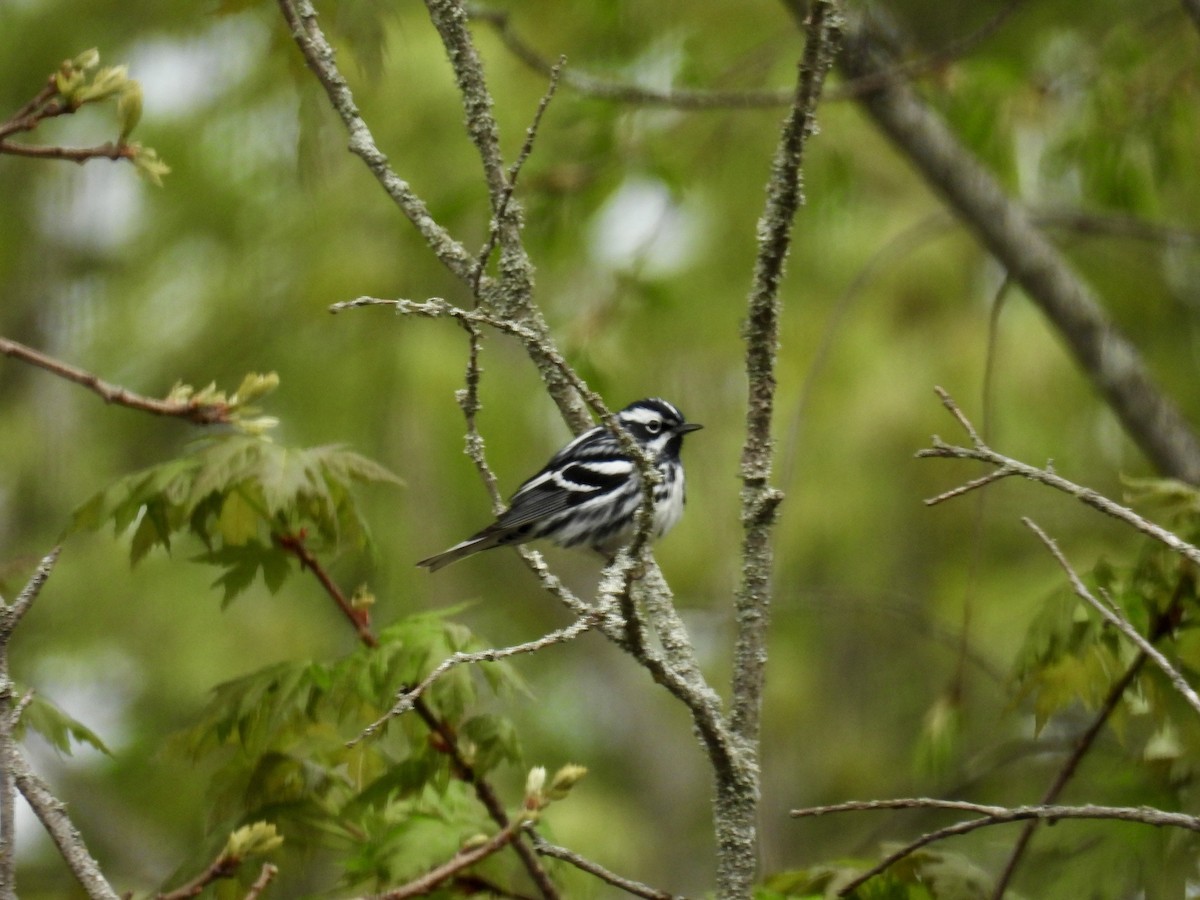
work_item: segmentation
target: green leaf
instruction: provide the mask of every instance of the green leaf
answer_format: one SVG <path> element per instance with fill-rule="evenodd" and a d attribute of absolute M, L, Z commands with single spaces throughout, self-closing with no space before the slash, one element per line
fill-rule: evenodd
<path fill-rule="evenodd" d="M 241 546 L 258 537 L 260 518 L 259 510 L 249 502 L 241 490 L 234 490 L 224 496 L 217 528 L 225 545 Z"/>
<path fill-rule="evenodd" d="M 290 571 L 289 556 L 271 542 L 271 534 L 311 535 L 315 550 L 336 552 L 346 546 L 369 552 L 369 533 L 350 488 L 353 482 L 401 482 L 380 465 L 337 445 L 298 449 L 282 447 L 265 437 L 235 432 L 195 442 L 184 456 L 124 477 L 88 499 L 75 511 L 69 531 L 95 530 L 110 522 L 119 536 L 136 522 L 129 552 L 134 565 L 157 545 L 169 550 L 172 539 L 184 530 L 198 537 L 208 551 L 193 559 L 223 569 L 213 586 L 220 587 L 226 604 L 250 586 L 260 569 L 269 591 L 278 591 Z M 253 396 L 272 389 L 277 378 L 257 375 L 244 379 L 241 389 Z M 196 397 L 215 392 L 215 388 L 207 388 Z M 176 392 L 191 394 L 191 389 L 180 387 Z"/>
<path fill-rule="evenodd" d="M 111 753 L 99 736 L 87 726 L 70 716 L 51 701 L 36 693 L 23 712 L 15 733 L 19 740 L 24 734 L 26 729 L 31 729 L 40 735 L 58 751 L 71 756 L 73 745 L 87 745 L 107 755 Z"/>

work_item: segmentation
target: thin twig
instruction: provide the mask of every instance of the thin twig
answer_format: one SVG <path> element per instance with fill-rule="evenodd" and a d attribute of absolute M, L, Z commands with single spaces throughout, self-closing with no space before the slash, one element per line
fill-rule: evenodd
<path fill-rule="evenodd" d="M 1071 806 L 1046 805 L 1011 807 L 1000 807 L 966 802 L 923 798 L 906 798 L 892 800 L 860 801 L 794 810 L 791 815 L 797 818 L 856 811 L 927 808 L 953 810 L 977 813 L 981 818 L 967 820 L 929 832 L 889 854 L 877 864 L 839 888 L 837 896 L 849 896 L 859 887 L 922 847 L 951 836 L 965 834 L 980 828 L 1024 820 L 1101 819 L 1133 822 L 1159 827 L 1174 827 L 1200 832 L 1200 817 L 1143 807 L 1112 807 L 1091 805 Z"/>
<path fill-rule="evenodd" d="M 485 442 L 477 427 L 477 415 L 481 406 L 478 391 L 481 370 L 479 359 L 482 347 L 482 334 L 477 324 L 466 322 L 459 322 L 468 335 L 468 359 L 465 377 L 465 388 L 458 393 L 459 404 L 464 414 L 466 427 L 465 452 L 475 465 L 492 501 L 493 511 L 498 515 L 503 509 L 503 500 L 495 473 L 487 462 Z"/>
<path fill-rule="evenodd" d="M 70 161 L 81 164 L 89 160 L 101 158 L 111 160 L 132 159 L 137 156 L 138 148 L 130 144 L 108 142 L 98 146 L 79 148 L 50 145 L 33 145 L 4 140 L 0 140 L 0 154 L 43 159 L 52 159 Z"/>
<path fill-rule="evenodd" d="M 1022 522 L 1036 534 L 1064 570 L 1076 595 L 1088 603 L 1108 622 L 1120 631 L 1166 675 L 1176 689 L 1196 712 L 1200 715 L 1200 697 L 1174 665 L 1158 650 L 1122 615 L 1111 605 L 1103 602 L 1091 593 L 1052 539 L 1028 517 L 1023 517 Z"/>
<path fill-rule="evenodd" d="M 9 673 L 9 644 L 16 627 L 38 597 L 53 570 L 62 549 L 57 545 L 44 557 L 12 604 L 7 604 L 0 596 L 0 899 L 9 900 L 16 899 L 16 842 L 15 799 L 17 784 L 10 762 L 16 758 L 17 750 L 13 735 L 23 713 L 33 699 L 33 690 L 29 691 L 14 704 L 13 700 L 15 689 Z"/>
<path fill-rule="evenodd" d="M 503 829 L 509 826 L 509 818 L 493 787 L 475 768 L 464 754 L 454 730 L 419 696 L 414 702 L 413 709 L 437 739 L 440 747 L 449 757 L 452 772 L 474 789 L 477 798 L 495 823 Z M 292 536 L 283 546 L 301 559 L 302 567 L 311 571 L 331 598 L 351 623 L 360 641 L 367 647 L 374 648 L 379 646 L 378 638 L 371 629 L 369 619 L 365 611 L 356 610 L 320 562 L 304 545 L 301 539 Z M 556 900 L 559 896 L 557 889 L 527 841 L 519 835 L 512 845 L 545 900 Z"/>
<path fill-rule="evenodd" d="M 96 393 L 107 403 L 116 404 L 157 415 L 180 418 L 199 425 L 223 424 L 229 422 L 229 407 L 223 403 L 208 403 L 195 400 L 173 401 L 146 397 L 105 381 L 91 373 L 56 359 L 10 339 L 0 337 L 0 354 L 37 366 L 62 378 L 80 385 Z"/>
<path fill-rule="evenodd" d="M 642 883 L 619 875 L 567 848 L 549 843 L 539 835 L 534 835 L 534 847 L 539 854 L 561 860 L 581 870 L 598 878 L 602 881 L 629 894 L 649 900 L 686 900 L 685 897 L 656 889 Z"/>
<path fill-rule="evenodd" d="M 589 97 L 632 105 L 661 107 L 694 112 L 785 107 L 795 98 L 793 88 L 732 90 L 675 87 L 664 89 L 600 78 L 581 72 L 567 72 L 564 85 Z M 944 46 L 926 55 L 897 63 L 886 71 L 846 81 L 829 89 L 825 99 L 830 102 L 853 99 L 892 83 L 911 80 L 940 71 L 997 32 L 1025 0 L 1011 0 L 975 30 L 951 40 Z M 510 52 L 528 68 L 542 74 L 549 73 L 552 62 L 519 35 L 508 11 L 471 5 L 468 12 L 472 19 L 490 25 Z M 1198 0 L 1183 0 L 1192 4 Z"/>
<path fill-rule="evenodd" d="M 241 859 L 222 851 L 205 869 L 190 881 L 176 889 L 156 894 L 156 900 L 189 900 L 201 894 L 205 888 L 219 880 L 231 878 L 236 874 L 242 863 Z"/>
<path fill-rule="evenodd" d="M 530 155 L 544 115 L 556 92 L 566 59 L 563 55 L 552 68 L 548 87 L 540 101 L 530 125 L 526 130 L 525 138 L 517 158 L 508 170 L 506 184 L 498 211 L 492 218 L 488 238 L 479 256 L 472 285 L 472 294 L 478 301 L 479 293 L 479 281 L 496 246 L 500 231 L 499 222 L 506 214 L 515 190 L 519 176 Z"/>
<path fill-rule="evenodd" d="M 388 195 L 415 227 L 444 266 L 464 283 L 471 285 L 475 261 L 470 253 L 436 222 L 425 203 L 392 168 L 376 144 L 369 128 L 360 113 L 347 83 L 336 65 L 334 52 L 318 23 L 316 13 L 310 0 L 278 0 L 279 7 L 308 66 L 314 73 L 325 90 L 332 107 L 349 132 L 349 150 L 360 157 Z"/>
<path fill-rule="evenodd" d="M 311 571 L 325 590 L 354 628 L 361 642 L 372 649 L 379 646 L 378 639 L 371 628 L 369 612 L 365 609 L 355 607 L 351 601 L 333 580 L 329 573 L 305 544 L 303 535 L 281 534 L 273 534 L 272 539 L 280 548 L 296 557 L 300 564 L 301 569 Z"/>
<path fill-rule="evenodd" d="M 63 114 L 68 111 L 65 105 L 60 101 L 51 102 L 58 92 L 55 76 L 51 74 L 39 92 L 35 95 L 6 121 L 0 124 L 0 140 L 12 134 L 33 129 L 44 119 Z"/>
<path fill-rule="evenodd" d="M 45 783 L 32 771 L 14 744 L 9 746 L 5 765 L 20 791 L 55 843 L 61 856 L 84 890 L 92 900 L 118 900 L 118 894 L 107 881 L 97 862 L 88 849 L 82 837 L 68 816 L 65 805 L 53 795 Z"/>
<path fill-rule="evenodd" d="M 244 900 L 258 900 L 278 873 L 278 867 L 271 863 L 264 863 L 259 876 L 245 895 Z"/>
<path fill-rule="evenodd" d="M 1032 818 L 1045 820 L 1062 819 L 1102 819 L 1128 821 L 1160 827 L 1176 827 L 1200 832 L 1200 817 L 1146 807 L 1115 807 L 1089 804 L 1079 805 L 1042 804 L 1008 807 L 964 801 L 919 797 L 864 801 L 855 801 L 793 810 L 788 814 L 794 818 L 807 818 L 847 812 L 910 809 L 939 809 L 980 814 L 989 820 L 986 824 L 999 824 Z"/>
<path fill-rule="evenodd" d="M 1200 549 L 1167 530 L 1093 490 L 1074 483 L 1060 476 L 1049 468 L 1041 469 L 1016 460 L 997 452 L 984 443 L 969 421 L 946 391 L 938 386 L 936 391 L 942 402 L 968 434 L 973 446 L 969 448 L 947 444 L 935 435 L 931 447 L 918 451 L 915 455 L 919 458 L 952 458 L 976 460 L 987 463 L 1005 472 L 1005 476 L 1015 475 L 1047 485 L 1071 496 L 1088 506 L 1127 524 L 1158 541 L 1195 564 L 1200 565 Z M 956 489 L 925 501 L 930 506 L 950 496 L 959 496 L 965 490 Z M 969 483 L 962 488 L 970 489 L 997 479 L 988 478 Z"/>
<path fill-rule="evenodd" d="M 500 851 L 514 841 L 519 835 L 525 821 L 520 818 L 513 818 L 507 825 L 485 842 L 461 851 L 445 863 L 402 886 L 377 895 L 371 900 L 403 900 L 428 894 L 440 885 L 465 869 Z"/>
<path fill-rule="evenodd" d="M 0 643 L 6 643 L 13 630 L 37 598 L 53 570 L 61 553 L 61 546 L 55 546 L 40 562 L 34 573 L 12 604 L 0 612 Z"/>
<path fill-rule="evenodd" d="M 415 686 L 398 692 L 395 703 L 388 713 L 365 728 L 359 739 L 373 735 L 388 721 L 414 708 L 416 702 L 444 675 L 460 665 L 499 661 L 514 656 L 535 652 L 550 646 L 571 641 L 597 625 L 607 611 L 599 605 L 569 625 L 522 644 L 471 652 L 456 652 L 444 660 Z"/>

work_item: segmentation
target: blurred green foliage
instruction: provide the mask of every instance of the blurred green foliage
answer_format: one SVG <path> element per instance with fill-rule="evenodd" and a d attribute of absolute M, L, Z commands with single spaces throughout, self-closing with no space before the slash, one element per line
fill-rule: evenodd
<path fill-rule="evenodd" d="M 0 359 L 0 593 L 11 600 L 36 562 L 74 521 L 58 567 L 12 645 L 14 678 L 37 691 L 25 723 L 49 739 L 27 744 L 118 888 L 142 892 L 192 877 L 221 852 L 235 826 L 270 820 L 283 836 L 279 897 L 377 887 L 423 870 L 494 827 L 411 713 L 374 741 L 344 745 L 385 709 L 392 693 L 459 649 L 526 641 L 565 622 L 512 554 L 498 550 L 429 577 L 411 564 L 487 522 L 490 503 L 461 447 L 465 335 L 447 323 L 400 320 L 371 309 L 328 316 L 328 304 L 362 295 L 468 300 L 357 160 L 271 3 L 242 0 L 204 5 L 35 0 L 0 5 L 0 118 L 26 104 L 63 61 L 92 46 L 141 86 L 140 103 L 102 104 L 42 124 L 37 141 L 89 147 L 125 134 L 171 167 L 157 188 L 124 163 L 73 164 L 0 156 L 0 333 L 152 397 L 181 384 L 238 384 L 245 371 L 278 372 L 271 436 L 211 433 L 117 407 L 19 362 Z M 943 820 L 923 811 L 790 821 L 787 809 L 848 799 L 931 794 L 1010 804 L 1035 802 L 1133 652 L 1064 591 L 1062 573 L 1017 518 L 1034 517 L 1078 565 L 1195 678 L 1200 661 L 1191 574 L 1173 557 L 1062 497 L 1016 482 L 929 511 L 920 502 L 977 471 L 911 459 L 933 431 L 957 437 L 930 389 L 944 384 L 1000 449 L 1120 498 L 1124 476 L 1153 475 L 1032 306 L 1011 295 L 998 317 L 991 395 L 983 397 L 990 308 L 1001 274 L 850 102 L 822 106 L 784 291 L 776 482 L 788 495 L 781 512 L 764 737 L 763 896 L 810 895 Z M 689 514 L 657 551 L 714 685 L 726 684 L 739 544 L 737 470 L 745 389 L 739 328 L 753 263 L 754 231 L 782 110 L 686 112 L 605 102 L 561 86 L 517 190 L 541 304 L 564 353 L 613 405 L 661 393 L 707 428 L 688 448 Z M 922 92 L 1011 192 L 1032 206 L 1189 226 L 1200 207 L 1197 33 L 1178 5 L 1053 0 L 1021 7 L 997 32 L 918 81 Z M 545 823 L 556 839 L 617 871 L 676 892 L 711 887 L 710 779 L 685 715 L 646 676 L 597 637 L 512 662 L 530 693 L 500 691 L 511 679 L 495 666 L 455 670 L 433 692 L 511 810 L 522 798 L 526 759 L 586 763 L 592 775 Z M 496 2 L 527 42 L 578 73 L 651 87 L 788 88 L 800 35 L 781 4 Z M 317 5 L 376 141 L 445 227 L 472 249 L 487 239 L 487 197 L 443 50 L 420 5 L 344 0 Z M 1194 236 L 1149 239 L 1059 228 L 1052 233 L 1191 420 L 1200 422 L 1195 349 L 1200 256 Z M 1200 743 L 1194 716 L 1155 669 L 1144 667 L 1063 799 L 1198 811 L 1193 770 Z M 1194 838 L 1112 823 L 1065 822 L 1039 832 L 1014 887 L 1023 896 L 1173 896 L 1196 882 Z M 511 491 L 568 436 L 518 345 L 495 335 L 484 340 L 480 427 L 503 488 Z M 864 888 L 863 897 L 976 896 L 1016 838 L 1011 825 L 931 848 Z M 484 23 L 475 27 L 510 160 L 546 86 Z M 292 578 L 275 536 L 300 532 L 344 591 L 367 583 L 382 647 L 364 649 L 315 578 Z M 992 9 L 904 0 L 889 5 L 921 55 L 978 28 Z M 21 820 L 21 897 L 63 897 L 76 888 L 33 822 Z M 598 569 L 588 558 L 552 552 L 553 565 L 586 595 Z M 1195 538 L 1186 490 L 1150 512 Z M 485 877 L 510 878 L 511 854 L 488 860 Z M 578 878 L 569 896 L 605 896 L 593 880 Z"/>

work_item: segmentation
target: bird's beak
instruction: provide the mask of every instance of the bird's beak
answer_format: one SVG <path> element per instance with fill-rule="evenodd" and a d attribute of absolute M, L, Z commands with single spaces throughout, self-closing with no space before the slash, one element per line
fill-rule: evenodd
<path fill-rule="evenodd" d="M 681 435 L 702 429 L 704 426 L 698 423 L 685 423 L 675 428 L 675 434 Z"/>

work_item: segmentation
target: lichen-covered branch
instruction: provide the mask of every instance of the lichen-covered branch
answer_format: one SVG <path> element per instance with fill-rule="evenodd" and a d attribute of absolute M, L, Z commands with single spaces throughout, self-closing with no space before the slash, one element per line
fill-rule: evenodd
<path fill-rule="evenodd" d="M 377 146 L 368 126 L 361 116 L 348 85 L 336 65 L 334 52 L 318 23 L 316 12 L 310 0 L 278 0 L 278 5 L 307 64 L 324 88 L 334 110 L 350 133 L 349 150 L 360 157 L 390 197 L 421 234 L 430 248 L 446 268 L 466 284 L 472 284 L 475 262 L 472 255 L 441 226 L 434 219 L 425 203 L 391 167 L 386 156 Z"/>
<path fill-rule="evenodd" d="M 55 547 L 41 562 L 23 589 L 11 605 L 0 603 L 0 691 L 4 695 L 0 707 L 0 765 L 4 772 L 4 789 L 7 794 L 13 784 L 20 791 L 57 846 L 59 853 L 88 896 L 94 900 L 117 900 L 118 895 L 107 881 L 67 813 L 65 805 L 54 796 L 46 785 L 31 769 L 13 740 L 13 731 L 20 706 L 13 710 L 13 686 L 8 674 L 8 655 L 9 643 L 17 625 L 36 599 L 50 575 L 59 556 L 60 548 Z M 12 804 L 7 798 L 4 803 L 5 822 L 0 823 L 5 845 L 0 851 L 4 858 L 0 870 L 5 890 L 16 896 L 11 855 L 13 847 Z"/>
<path fill-rule="evenodd" d="M 801 165 L 806 142 L 816 129 L 815 113 L 826 75 L 832 65 L 840 41 L 841 15 L 837 2 L 816 0 L 809 9 L 804 53 L 800 63 L 793 104 L 783 124 L 768 186 L 765 208 L 757 228 L 759 244 L 744 331 L 748 393 L 745 442 L 741 458 L 743 542 L 741 583 L 735 599 L 736 638 L 734 647 L 730 731 L 738 747 L 738 767 L 717 783 L 718 892 L 729 897 L 749 896 L 757 869 L 757 818 L 759 794 L 758 748 L 771 592 L 771 536 L 782 492 L 771 485 L 776 362 L 779 342 L 780 287 L 790 246 L 793 221 L 804 198 Z"/>
<path fill-rule="evenodd" d="M 1093 490 L 1074 483 L 1048 468 L 1035 467 L 997 452 L 986 444 L 955 402 L 943 388 L 935 387 L 936 391 L 943 404 L 965 430 L 971 442 L 971 447 L 951 445 L 934 436 L 931 447 L 916 452 L 917 458 L 950 458 L 976 460 L 994 466 L 995 470 L 926 500 L 927 505 L 935 505 L 1006 477 L 1017 476 L 1041 483 L 1071 496 L 1088 506 L 1127 524 L 1144 534 L 1158 541 L 1195 564 L 1200 565 L 1200 549 L 1167 530 Z"/>
<path fill-rule="evenodd" d="M 1036 534 L 1066 573 L 1075 594 L 1099 613 L 1103 619 L 1115 627 L 1162 671 L 1180 694 L 1195 711 L 1200 715 L 1200 697 L 1175 666 L 1121 614 L 1112 606 L 1103 602 L 1092 594 L 1053 540 L 1028 517 L 1023 517 L 1021 521 Z"/>

